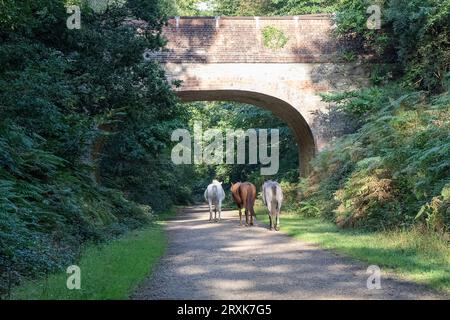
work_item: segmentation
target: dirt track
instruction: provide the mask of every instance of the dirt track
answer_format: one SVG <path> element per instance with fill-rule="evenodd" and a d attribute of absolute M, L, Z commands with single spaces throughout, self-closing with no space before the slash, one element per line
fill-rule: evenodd
<path fill-rule="evenodd" d="M 368 290 L 366 284 L 368 276 L 366 272 L 368 265 L 350 259 L 291 238 L 279 232 L 272 232 L 260 224 L 251 228 L 239 227 L 238 215 L 236 211 L 223 212 L 221 223 L 208 223 L 209 214 L 205 205 L 185 209 L 172 220 L 167 223 L 169 246 L 165 256 L 156 268 L 152 277 L 143 283 L 133 295 L 133 299 L 423 299 L 448 298 L 422 286 L 389 278 L 382 276 L 382 290 Z"/>

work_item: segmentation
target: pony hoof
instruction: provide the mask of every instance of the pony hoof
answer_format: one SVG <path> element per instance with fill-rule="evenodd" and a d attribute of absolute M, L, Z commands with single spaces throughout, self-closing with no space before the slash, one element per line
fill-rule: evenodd
<path fill-rule="evenodd" d="M 278 226 L 276 229 L 275 227 L 275 231 L 280 231 L 280 228 Z"/>

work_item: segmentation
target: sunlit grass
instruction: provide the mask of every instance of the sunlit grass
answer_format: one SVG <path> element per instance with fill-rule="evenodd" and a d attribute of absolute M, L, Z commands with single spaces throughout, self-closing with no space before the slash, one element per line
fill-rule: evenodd
<path fill-rule="evenodd" d="M 68 290 L 66 284 L 68 276 L 64 271 L 50 276 L 46 279 L 28 282 L 13 290 L 11 299 L 51 299 L 74 300 L 127 299 L 139 283 L 149 276 L 153 267 L 163 254 L 168 243 L 162 227 L 165 219 L 174 213 L 170 212 L 159 216 L 157 221 L 151 225 L 142 229 L 131 232 L 118 239 L 106 244 L 86 247 L 78 264 L 81 270 L 81 290 Z"/>
<path fill-rule="evenodd" d="M 429 285 L 435 288 L 450 293 L 450 250 L 448 242 L 436 235 L 422 233 L 416 230 L 383 232 L 362 232 L 340 229 L 330 222 L 315 218 L 306 218 L 297 214 L 289 213 L 280 216 L 281 231 L 302 240 L 317 244 L 323 248 L 333 250 L 362 261 L 380 266 L 383 270 L 396 275 L 401 278 Z M 259 220 L 268 224 L 268 217 L 266 208 L 258 206 L 256 210 Z"/>

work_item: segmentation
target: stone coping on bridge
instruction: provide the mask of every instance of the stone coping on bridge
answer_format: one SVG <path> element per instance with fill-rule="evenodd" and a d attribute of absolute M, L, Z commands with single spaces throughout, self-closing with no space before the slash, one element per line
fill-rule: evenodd
<path fill-rule="evenodd" d="M 333 18 L 333 14 L 306 14 L 308 15 L 284 16 L 173 16 L 169 17 L 169 20 L 176 20 L 177 18 L 186 20 L 191 18 L 191 20 L 196 19 L 214 20 L 218 18 L 226 20 L 253 20 L 257 19 L 264 20 L 305 20 L 329 20 Z"/>

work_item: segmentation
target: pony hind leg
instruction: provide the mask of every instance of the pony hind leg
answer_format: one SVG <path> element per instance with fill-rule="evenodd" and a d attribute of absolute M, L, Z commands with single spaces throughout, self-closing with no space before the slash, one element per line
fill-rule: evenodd
<path fill-rule="evenodd" d="M 212 205 L 210 201 L 209 206 L 210 216 L 209 220 L 211 223 L 212 219 Z"/>
<path fill-rule="evenodd" d="M 268 214 L 269 218 L 269 230 L 272 230 L 272 217 L 270 213 Z"/>
<path fill-rule="evenodd" d="M 279 212 L 277 212 L 276 215 L 276 219 L 275 230 L 278 231 L 280 230 L 280 223 L 279 216 Z"/>
<path fill-rule="evenodd" d="M 269 215 L 270 225 L 269 229 L 272 231 L 274 227 L 274 220 L 272 207 L 270 203 L 268 205 Z"/>

